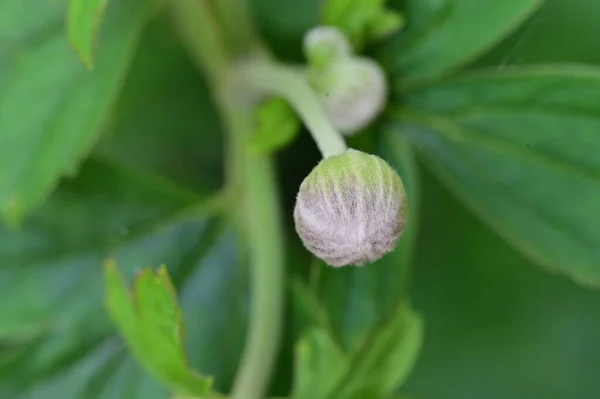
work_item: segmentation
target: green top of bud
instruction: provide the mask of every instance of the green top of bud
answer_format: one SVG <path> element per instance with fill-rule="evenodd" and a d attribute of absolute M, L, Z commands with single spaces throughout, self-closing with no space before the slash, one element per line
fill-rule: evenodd
<path fill-rule="evenodd" d="M 406 195 L 401 179 L 391 166 L 377 156 L 350 149 L 342 154 L 324 159 L 310 173 L 301 184 L 295 205 L 294 216 L 297 231 L 305 246 L 314 254 L 332 266 L 359 265 L 375 261 L 395 248 L 398 239 L 404 231 L 407 209 Z"/>
<path fill-rule="evenodd" d="M 318 93 L 322 103 L 333 125 L 345 135 L 351 135 L 365 128 L 383 111 L 387 98 L 388 90 L 386 77 L 382 68 L 373 60 L 363 57 L 353 57 L 334 60 L 327 68 L 317 71 L 309 71 L 309 80 Z"/>
<path fill-rule="evenodd" d="M 343 32 L 335 27 L 324 26 L 320 26 L 312 29 L 307 32 L 304 37 L 304 49 L 305 55 L 309 62 L 310 66 L 319 69 L 327 66 L 336 59 L 347 57 L 352 55 L 352 48 L 350 43 Z"/>

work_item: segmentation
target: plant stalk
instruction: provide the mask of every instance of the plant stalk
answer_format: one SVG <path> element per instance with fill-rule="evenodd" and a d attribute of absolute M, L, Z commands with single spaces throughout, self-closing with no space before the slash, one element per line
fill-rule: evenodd
<path fill-rule="evenodd" d="M 310 132 L 324 158 L 340 154 L 348 149 L 342 136 L 332 124 L 322 107 L 319 98 L 308 82 L 303 71 L 265 59 L 245 61 L 236 67 L 236 77 L 251 89 L 264 94 L 269 94 L 284 98 L 293 107 L 303 120 Z"/>
<path fill-rule="evenodd" d="M 252 105 L 240 99 L 238 81 L 232 78 L 233 57 L 210 2 L 206 0 L 170 0 L 180 29 L 183 42 L 200 68 L 204 70 L 216 100 L 228 142 L 228 184 L 237 209 L 242 231 L 248 248 L 252 288 L 251 319 L 245 348 L 232 391 L 232 399 L 260 399 L 265 395 L 279 348 L 282 325 L 284 294 L 284 245 L 276 183 L 272 164 L 268 156 L 253 154 L 246 150 L 246 144 L 254 128 L 254 111 Z"/>

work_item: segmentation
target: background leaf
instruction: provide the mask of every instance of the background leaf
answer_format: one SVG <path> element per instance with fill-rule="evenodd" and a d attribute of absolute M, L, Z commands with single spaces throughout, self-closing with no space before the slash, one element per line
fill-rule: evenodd
<path fill-rule="evenodd" d="M 70 43 L 74 46 L 83 62 L 90 68 L 92 67 L 93 49 L 96 37 L 108 0 L 69 0 L 67 16 L 67 26 Z"/>
<path fill-rule="evenodd" d="M 111 121 L 93 152 L 103 157 L 124 164 L 149 170 L 184 186 L 202 192 L 212 191 L 221 187 L 223 180 L 223 139 L 220 125 L 208 87 L 180 43 L 167 14 L 153 20 L 145 30 L 128 76 L 124 83 L 122 93 L 113 111 Z"/>
<path fill-rule="evenodd" d="M 597 286 L 600 282 L 600 236 L 595 217 L 600 198 L 600 166 L 595 155 L 600 149 L 600 109 L 600 71 L 593 68 L 565 67 L 539 67 L 502 73 L 492 72 L 452 79 L 437 84 L 405 91 L 404 98 L 408 109 L 397 114 L 398 130 L 416 145 L 421 146 L 428 163 L 460 198 L 509 242 L 534 261 L 575 278 L 579 282 Z"/>
<path fill-rule="evenodd" d="M 126 266 L 123 270 L 128 277 L 144 266 L 167 261 L 180 297 L 188 333 L 195 338 L 187 346 L 192 367 L 215 377 L 215 387 L 224 391 L 230 385 L 242 347 L 246 320 L 247 277 L 236 251 L 236 237 L 229 226 L 208 215 L 205 198 L 151 175 L 94 159 L 86 163 L 77 179 L 61 185 L 45 206 L 26 220 L 22 231 L 0 230 L 0 281 L 3 293 L 15 301 L 0 303 L 0 317 L 3 321 L 2 341 L 9 343 L 3 353 L 13 354 L 0 365 L 0 396 L 18 399 L 54 392 L 65 398 L 131 397 L 162 398 L 166 392 L 142 374 L 136 364 L 127 360 L 123 346 L 113 335 L 113 329 L 102 308 L 101 263 L 106 256 L 113 255 L 117 261 Z"/>
<path fill-rule="evenodd" d="M 513 30 L 538 8 L 543 0 L 406 0 L 403 10 L 407 21 L 406 29 L 383 50 L 382 56 L 388 70 L 405 78 L 437 75 L 458 67 L 472 60 L 497 43 L 507 34 Z"/>
<path fill-rule="evenodd" d="M 0 215 L 11 222 L 18 222 L 29 209 L 40 204 L 62 175 L 74 172 L 78 163 L 97 139 L 108 112 L 116 97 L 147 17 L 150 3 L 143 0 L 126 0 L 112 3 L 107 10 L 105 23 L 101 34 L 97 65 L 93 72 L 87 71 L 70 48 L 64 29 L 64 7 L 58 3 L 41 0 L 33 0 L 26 4 L 18 0 L 10 0 L 2 3 L 0 10 L 3 42 L 0 46 L 0 173 Z M 35 15 L 22 19 L 22 14 L 31 14 L 28 10 L 36 10 Z"/>
<path fill-rule="evenodd" d="M 181 312 L 176 293 L 165 266 L 161 266 L 155 274 L 151 268 L 144 269 L 135 278 L 131 293 L 119 272 L 115 263 L 111 259 L 105 267 L 106 303 L 109 314 L 126 342 L 129 349 L 146 370 L 163 382 L 176 394 L 202 396 L 209 395 L 211 391 L 212 379 L 200 375 L 189 367 L 184 346 L 185 335 Z"/>
<path fill-rule="evenodd" d="M 600 348 L 597 337 L 600 332 L 600 319 L 598 315 L 600 292 L 587 290 L 571 281 L 536 268 L 474 217 L 439 184 L 433 175 L 423 170 L 423 190 L 422 223 L 412 290 L 414 306 L 424 315 L 427 327 L 425 342 L 417 366 L 402 389 L 412 399 L 438 398 L 461 399 L 467 398 L 514 399 L 547 398 L 552 399 L 587 399 L 600 389 L 596 371 L 600 365 Z"/>

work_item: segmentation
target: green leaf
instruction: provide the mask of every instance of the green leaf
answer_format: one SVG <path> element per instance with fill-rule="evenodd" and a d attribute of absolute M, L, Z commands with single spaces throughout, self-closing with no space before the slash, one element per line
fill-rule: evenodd
<path fill-rule="evenodd" d="M 403 181 L 407 192 L 409 213 L 407 227 L 394 252 L 385 256 L 376 262 L 362 267 L 347 267 L 342 270 L 332 268 L 317 260 L 311 267 L 311 273 L 315 276 L 310 282 L 310 287 L 325 308 L 336 338 L 343 347 L 350 350 L 360 346 L 372 328 L 392 317 L 398 306 L 408 295 L 409 276 L 418 223 L 419 189 L 417 169 L 412 151 L 401 139 L 393 135 L 383 134 L 378 138 L 377 148 L 380 155 L 396 169 Z"/>
<path fill-rule="evenodd" d="M 0 5 L 0 23 L 3 42 L 0 48 L 0 69 L 4 72 L 0 81 L 0 216 L 12 223 L 18 223 L 27 211 L 41 203 L 63 175 L 72 173 L 96 140 L 107 117 L 108 112 L 116 97 L 150 9 L 150 3 L 144 0 L 125 0 L 111 3 L 107 9 L 104 27 L 99 42 L 98 61 L 93 72 L 89 72 L 76 57 L 69 45 L 63 26 L 64 7 L 54 2 L 35 0 L 24 3 L 19 0 L 7 0 Z"/>
<path fill-rule="evenodd" d="M 600 387 L 596 371 L 600 366 L 600 346 L 597 338 L 600 333 L 600 319 L 598 315 L 599 291 L 585 289 L 569 280 L 535 267 L 467 211 L 427 170 L 423 170 L 423 212 L 418 261 L 412 291 L 413 299 L 426 319 L 425 344 L 415 369 L 400 391 L 415 399 L 437 398 L 444 387 L 443 399 L 463 399 L 481 391 L 486 399 L 576 398 L 581 399 L 593 397 Z"/>
<path fill-rule="evenodd" d="M 177 299 L 177 295 L 168 274 L 166 267 L 161 266 L 155 275 L 152 269 L 146 268 L 137 276 L 133 285 L 131 296 L 125 283 L 117 268 L 116 263 L 112 260 L 105 265 L 106 306 L 113 321 L 126 341 L 129 348 L 147 370 L 169 386 L 176 394 L 204 396 L 211 392 L 212 378 L 201 376 L 189 367 L 184 348 L 184 328 L 181 311 Z"/>
<path fill-rule="evenodd" d="M 392 394 L 406 379 L 412 370 L 417 360 L 423 340 L 423 323 L 421 317 L 404 305 L 400 305 L 395 316 L 382 328 L 373 335 L 366 343 L 365 347 L 356 350 L 353 357 L 353 365 L 347 377 L 335 397 L 361 398 L 367 397 L 367 393 L 375 397 L 385 398 Z"/>
<path fill-rule="evenodd" d="M 535 262 L 587 285 L 600 286 L 600 233 L 597 226 L 600 221 L 597 209 L 600 202 L 600 165 L 597 154 L 600 150 L 600 109 L 600 69 L 584 67 L 557 67 L 518 68 L 506 73 L 487 72 L 463 76 L 429 85 L 405 87 L 403 99 L 407 107 L 394 115 L 396 131 L 417 146 L 432 169 L 465 204 L 519 251 Z"/>
<path fill-rule="evenodd" d="M 407 22 L 407 29 L 384 49 L 382 55 L 388 70 L 400 74 L 401 78 L 408 78 L 438 75 L 467 63 L 490 48 L 506 35 L 517 27 L 541 5 L 544 0 L 407 0 L 404 11 Z"/>
<path fill-rule="evenodd" d="M 78 52 L 79 56 L 86 66 L 91 69 L 93 64 L 93 53 L 95 40 L 97 35 L 104 12 L 109 0 L 69 0 L 67 16 L 67 25 L 69 40 Z"/>
<path fill-rule="evenodd" d="M 265 102 L 258 110 L 258 128 L 250 138 L 248 144 L 248 150 L 254 153 L 261 154 L 270 153 L 288 145 L 295 139 L 299 132 L 300 126 L 300 120 L 293 108 L 284 100 L 278 98 L 273 98 Z"/>
<path fill-rule="evenodd" d="M 343 31 L 350 37 L 355 49 L 360 50 L 368 41 L 380 39 L 398 31 L 404 26 L 404 18 L 398 13 L 394 11 L 384 9 L 385 4 L 385 0 L 326 0 L 323 5 L 321 21 L 325 25 L 337 27 Z"/>
<path fill-rule="evenodd" d="M 141 268 L 165 262 L 177 288 L 188 336 L 195 338 L 187 342 L 187 351 L 193 369 L 215 376 L 215 389 L 226 391 L 231 384 L 243 345 L 247 316 L 247 272 L 240 260 L 232 227 L 211 215 L 221 203 L 189 191 L 148 173 L 93 158 L 84 164 L 77 179 L 64 182 L 43 207 L 26 219 L 21 230 L 0 229 L 0 284 L 3 294 L 13 300 L 0 302 L 0 318 L 3 322 L 1 340 L 9 345 L 2 353 L 13 353 L 6 361 L 0 355 L 0 396 L 17 399 L 36 397 L 59 397 L 67 399 L 103 398 L 164 399 L 166 391 L 145 375 L 125 350 L 103 308 L 102 263 L 109 255 L 119 262 L 128 280 Z"/>
<path fill-rule="evenodd" d="M 188 56 L 174 30 L 168 12 L 153 20 L 145 30 L 118 101 L 114 108 L 111 123 L 101 137 L 93 152 L 114 161 L 152 171 L 172 181 L 202 192 L 214 191 L 221 187 L 223 180 L 223 137 L 214 103 L 207 85 Z"/>
<path fill-rule="evenodd" d="M 423 324 L 420 317 L 402 303 L 391 319 L 373 331 L 365 342 L 348 356 L 342 350 L 325 329 L 319 328 L 310 329 L 299 341 L 296 352 L 296 371 L 293 394 L 294 399 L 315 399 L 334 398 L 338 399 L 387 398 L 404 382 L 416 362 L 421 347 L 423 336 Z"/>
<path fill-rule="evenodd" d="M 295 377 L 292 398 L 297 399 L 321 399 L 329 397 L 349 369 L 350 362 L 328 332 L 319 328 L 311 328 L 303 334 L 296 346 L 296 358 Z"/>

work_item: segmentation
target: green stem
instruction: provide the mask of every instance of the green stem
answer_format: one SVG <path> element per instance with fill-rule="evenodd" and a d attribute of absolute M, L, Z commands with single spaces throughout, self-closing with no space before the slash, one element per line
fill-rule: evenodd
<path fill-rule="evenodd" d="M 270 158 L 263 155 L 253 155 L 246 151 L 247 142 L 254 129 L 254 111 L 248 103 L 240 101 L 238 81 L 231 76 L 232 67 L 231 54 L 225 46 L 225 41 L 210 4 L 207 0 L 171 0 L 184 43 L 199 66 L 205 71 L 212 86 L 228 141 L 228 183 L 231 189 L 229 193 L 235 200 L 249 252 L 252 287 L 251 319 L 245 349 L 232 391 L 232 399 L 260 399 L 265 394 L 277 355 L 281 332 L 284 291 L 284 245 L 276 183 Z"/>
<path fill-rule="evenodd" d="M 222 32 L 219 27 L 218 22 L 209 0 L 169 0 L 174 19 L 180 35 L 194 61 L 206 74 L 207 79 L 216 91 L 225 84 L 231 63 L 231 56 L 226 46 L 226 42 Z"/>
<path fill-rule="evenodd" d="M 236 77 L 243 82 L 253 90 L 282 97 L 296 110 L 310 131 L 324 158 L 343 153 L 347 148 L 343 137 L 332 124 L 327 115 L 320 104 L 320 100 L 308 82 L 303 72 L 289 66 L 282 65 L 268 60 L 258 60 L 254 61 L 247 61 L 238 65 Z"/>
<path fill-rule="evenodd" d="M 280 217 L 281 210 L 279 204 L 273 166 L 269 157 L 262 155 L 252 155 L 247 150 L 247 140 L 253 129 L 254 115 L 246 104 L 236 104 L 236 99 L 231 99 L 224 109 L 228 114 L 227 118 L 232 150 L 237 154 L 235 168 L 238 172 L 242 189 L 242 211 L 253 277 L 251 320 L 244 353 L 232 392 L 232 399 L 258 399 L 264 396 L 275 362 L 281 336 L 284 295 L 284 267 L 285 261 L 283 235 Z"/>
<path fill-rule="evenodd" d="M 250 51 L 254 47 L 258 45 L 258 36 L 252 16 L 246 0 L 214 0 L 215 6 L 221 18 L 223 25 L 228 36 L 230 47 L 234 52 L 238 54 Z"/>

